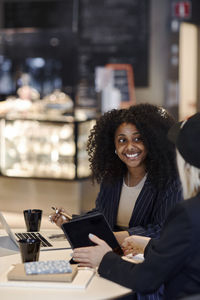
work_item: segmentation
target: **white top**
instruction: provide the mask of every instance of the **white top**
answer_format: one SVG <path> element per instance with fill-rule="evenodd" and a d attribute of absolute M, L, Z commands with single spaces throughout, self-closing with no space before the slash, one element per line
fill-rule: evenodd
<path fill-rule="evenodd" d="M 123 227 L 128 227 L 131 216 L 137 199 L 142 189 L 147 176 L 147 173 L 143 178 L 137 185 L 132 187 L 128 187 L 125 183 L 125 181 L 123 181 L 123 183 L 120 200 L 118 210 L 117 221 L 117 225 Z"/>

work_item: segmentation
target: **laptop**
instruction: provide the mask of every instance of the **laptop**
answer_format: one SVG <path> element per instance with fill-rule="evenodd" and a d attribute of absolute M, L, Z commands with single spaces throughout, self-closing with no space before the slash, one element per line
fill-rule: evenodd
<path fill-rule="evenodd" d="M 57 230 L 53 230 L 36 232 L 22 232 L 15 230 L 11 230 L 11 229 L 1 211 L 0 214 L 0 222 L 7 233 L 9 237 L 17 248 L 19 248 L 18 240 L 20 239 L 27 238 L 37 238 L 41 240 L 41 246 L 40 250 L 42 251 L 47 250 L 70 249 L 71 249 L 71 247 L 65 236 L 62 231 Z"/>

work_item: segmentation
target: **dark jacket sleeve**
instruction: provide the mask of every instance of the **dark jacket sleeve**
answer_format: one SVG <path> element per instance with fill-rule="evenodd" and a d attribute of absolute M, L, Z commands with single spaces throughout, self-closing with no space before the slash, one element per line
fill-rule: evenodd
<path fill-rule="evenodd" d="M 152 241 L 144 262 L 140 264 L 136 264 L 125 261 L 114 253 L 110 252 L 104 256 L 98 270 L 100 275 L 106 278 L 140 293 L 151 293 L 158 289 L 161 285 L 170 279 L 171 280 L 178 273 L 180 273 L 184 263 L 186 263 L 189 256 L 192 236 L 191 231 L 191 225 L 185 211 L 181 206 L 177 206 L 171 213 L 164 228 L 160 239 Z"/>

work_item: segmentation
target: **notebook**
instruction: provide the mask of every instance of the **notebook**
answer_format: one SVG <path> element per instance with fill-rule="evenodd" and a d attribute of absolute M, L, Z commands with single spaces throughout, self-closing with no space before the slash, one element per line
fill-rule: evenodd
<path fill-rule="evenodd" d="M 75 289 L 81 290 L 86 289 L 95 274 L 95 273 L 94 269 L 85 268 L 79 269 L 72 281 L 72 282 L 50 281 L 36 281 L 30 280 L 32 281 L 16 280 L 8 280 L 7 276 L 8 276 L 9 272 L 15 267 L 11 266 L 11 268 L 5 272 L 0 274 L 0 287 L 19 288 L 25 288 L 29 289 L 33 288 L 42 289 L 47 289 L 51 290 L 52 288 L 55 292 L 55 289 L 64 290 L 70 289 L 71 290 Z M 76 271 L 76 266 L 75 269 Z"/>
<path fill-rule="evenodd" d="M 69 222 L 62 225 L 63 232 L 64 232 L 73 250 L 75 248 L 90 246 L 92 246 L 95 244 L 88 237 L 89 233 L 91 233 L 106 241 L 108 245 L 112 248 L 114 252 L 120 255 L 123 255 L 123 252 L 111 228 L 104 215 L 98 212 L 93 213 L 88 213 L 83 216 L 74 218 Z"/>
<path fill-rule="evenodd" d="M 72 281 L 77 273 L 78 271 L 78 266 L 76 265 L 72 265 L 71 267 L 72 271 L 70 272 L 65 273 L 45 274 L 35 274 L 27 275 L 25 269 L 24 264 L 17 264 L 8 272 L 7 276 L 8 280 L 21 281 L 37 281 L 56 282 L 72 282 Z"/>
<path fill-rule="evenodd" d="M 19 248 L 18 241 L 19 239 L 31 237 L 29 238 L 39 238 L 41 241 L 41 246 L 40 251 L 47 250 L 67 249 L 71 248 L 69 243 L 63 233 L 54 230 L 50 231 L 30 232 L 20 232 L 15 230 L 11 230 L 11 229 L 5 218 L 1 212 L 0 213 L 0 221 L 3 227 L 12 241 L 14 243 L 15 247 Z"/>

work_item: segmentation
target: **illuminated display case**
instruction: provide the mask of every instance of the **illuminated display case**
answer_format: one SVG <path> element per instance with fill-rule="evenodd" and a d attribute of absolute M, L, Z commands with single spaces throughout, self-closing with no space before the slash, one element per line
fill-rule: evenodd
<path fill-rule="evenodd" d="M 6 176 L 17 177 L 43 178 L 60 179 L 65 179 L 70 180 L 90 177 L 90 172 L 87 152 L 86 151 L 86 145 L 89 132 L 95 123 L 95 119 L 91 119 L 83 121 L 75 121 L 72 116 L 66 120 L 39 120 L 28 118 L 24 119 L 20 118 L 9 118 L 7 117 L 0 120 L 1 130 L 1 151 L 0 156 L 1 174 Z"/>

